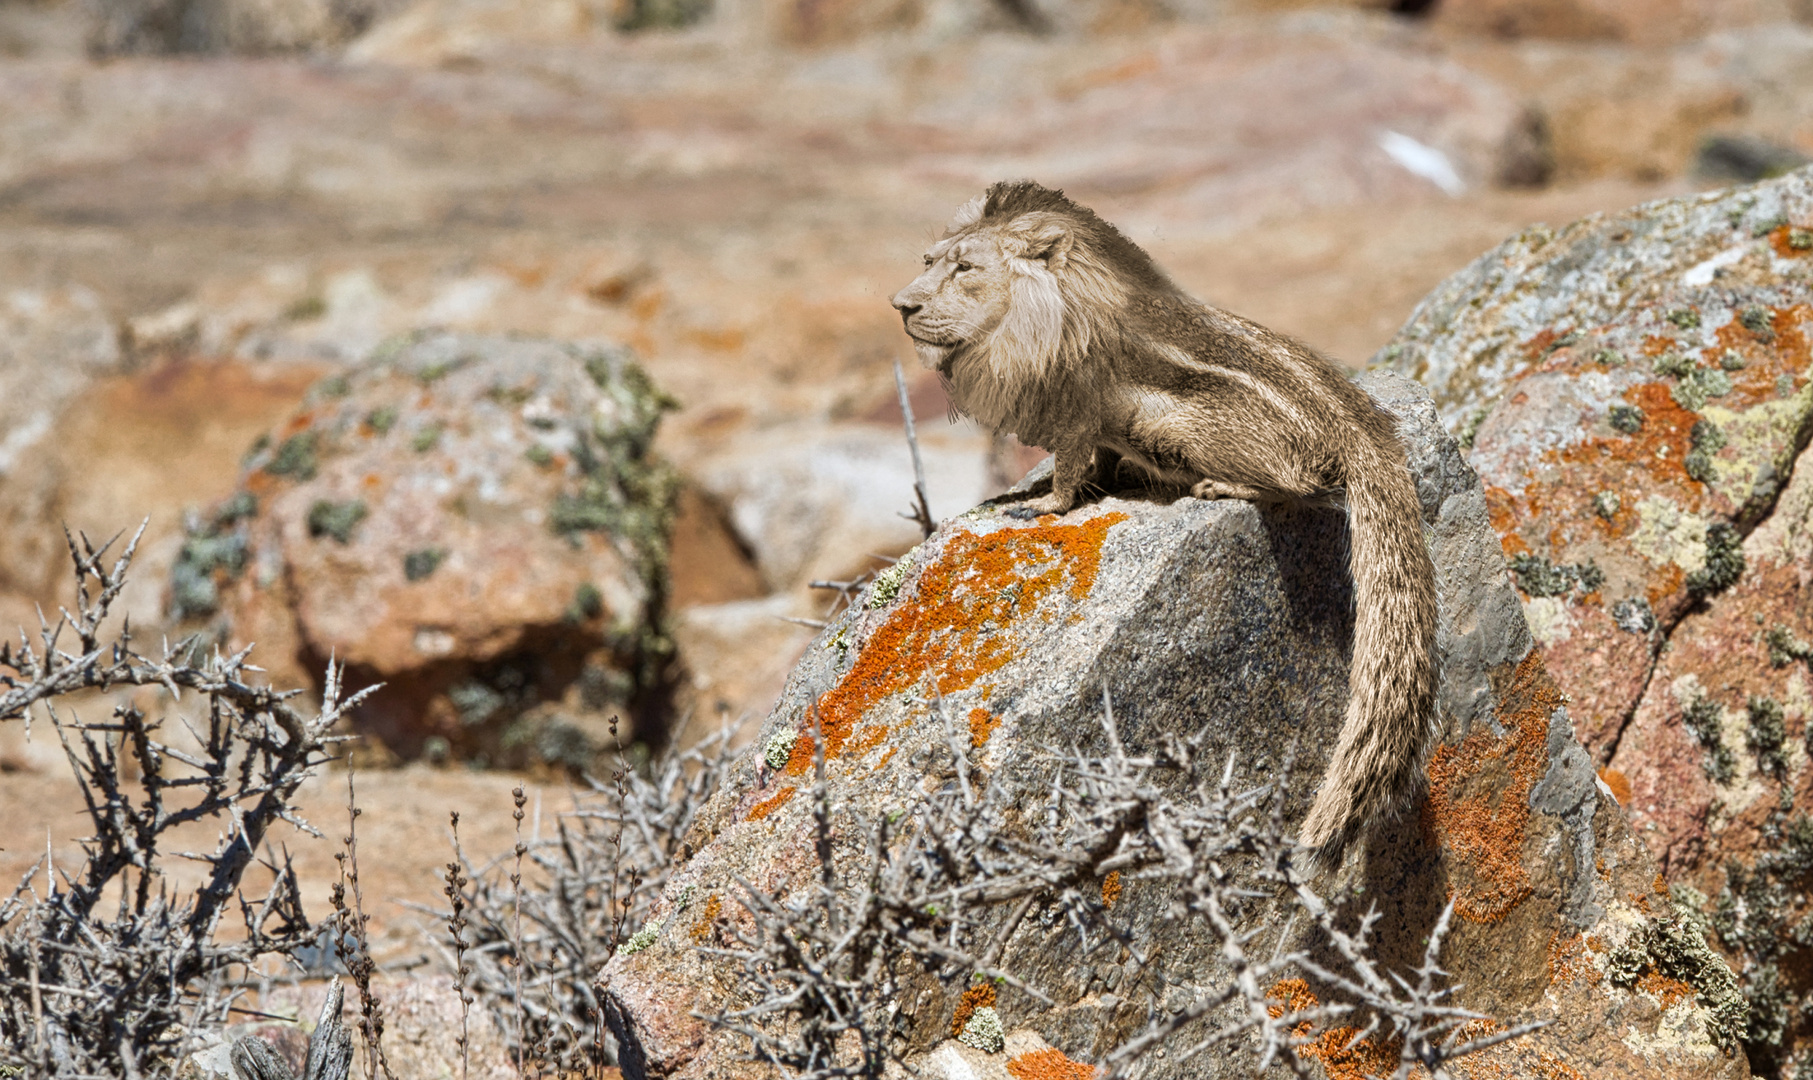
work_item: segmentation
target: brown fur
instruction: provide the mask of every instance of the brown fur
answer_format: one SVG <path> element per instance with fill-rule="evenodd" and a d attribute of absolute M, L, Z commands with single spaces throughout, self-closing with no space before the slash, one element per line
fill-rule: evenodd
<path fill-rule="evenodd" d="M 1055 452 L 1053 491 L 1011 511 L 1020 516 L 1065 512 L 1078 505 L 1092 479 L 1108 480 L 1123 461 L 1159 481 L 1187 484 L 1198 497 L 1277 502 L 1344 502 L 1349 511 L 1357 610 L 1348 707 L 1335 750 L 1300 837 L 1324 865 L 1335 863 L 1348 843 L 1407 803 L 1418 788 L 1434 730 L 1436 599 L 1433 568 L 1424 546 L 1419 503 L 1393 420 L 1335 366 L 1297 342 L 1184 295 L 1138 246 L 1086 208 L 1032 182 L 999 183 L 963 208 L 926 257 L 926 271 L 893 298 L 924 365 L 944 374 L 957 407 L 993 428 Z"/>

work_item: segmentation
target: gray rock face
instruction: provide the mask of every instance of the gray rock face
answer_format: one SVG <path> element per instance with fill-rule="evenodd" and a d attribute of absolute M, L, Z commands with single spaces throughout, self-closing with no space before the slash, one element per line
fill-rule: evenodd
<path fill-rule="evenodd" d="M 1269 780 L 1296 747 L 1299 774 L 1287 806 L 1292 826 L 1306 809 L 1344 709 L 1353 606 L 1342 517 L 1326 512 L 1265 512 L 1242 502 L 1158 501 L 1115 495 L 1056 519 L 1022 524 L 989 503 L 947 524 L 824 633 L 797 668 L 757 743 L 710 808 L 691 863 L 677 874 L 639 950 L 613 959 L 602 980 L 628 1076 L 738 1076 L 742 1041 L 712 1030 L 691 1015 L 720 1007 L 736 973 L 695 948 L 688 904 L 734 909 L 738 877 L 772 894 L 806 882 L 817 869 L 809 798 L 813 714 L 822 728 L 832 803 L 875 819 L 914 804 L 929 787 L 947 734 L 931 702 L 969 723 L 971 774 L 1018 806 L 1034 806 L 1053 780 L 1052 750 L 1106 751 L 1099 718 L 1106 689 L 1130 753 L 1150 751 L 1165 733 L 1205 733 L 1202 761 L 1235 760 L 1237 786 Z M 1606 955 L 1637 956 L 1626 968 L 1653 974 L 1664 962 L 1632 951 L 1653 919 L 1654 865 L 1629 836 L 1617 804 L 1601 794 L 1523 622 L 1475 476 L 1438 424 L 1428 394 L 1400 377 L 1371 375 L 1367 388 L 1402 420 L 1441 584 L 1444 728 L 1424 806 L 1385 830 L 1338 874 L 1382 912 L 1375 953 L 1395 971 L 1411 968 L 1446 901 L 1454 900 L 1458 919 L 1444 956 L 1467 1005 L 1505 1021 L 1556 1020 L 1543 1032 L 1494 1051 L 1485 1062 L 1517 1076 L 1545 1067 L 1584 1077 L 1742 1077 L 1744 1060 L 1716 1047 L 1711 1014 L 1694 1000 L 1718 988 L 1610 981 Z M 1013 1048 L 1033 1034 L 1077 1061 L 1096 1061 L 1146 1021 L 1136 984 L 1191 992 L 1225 977 L 1212 936 L 1149 940 L 1168 896 L 1134 879 L 1114 909 L 1117 923 L 1154 956 L 1148 965 L 1087 963 L 1028 920 L 1005 940 L 1000 966 L 1049 995 L 1053 1005 L 1004 989 L 996 1006 Z M 901 1000 L 931 1066 L 973 1053 L 941 1045 L 965 984 L 930 981 Z M 1254 1063 L 1238 1052 L 1175 1064 L 1150 1055 L 1137 1068 L 1146 1077 L 1250 1077 Z M 1259 902 L 1240 916 L 1267 952 L 1282 922 L 1278 908 Z M 761 755 L 795 735 L 786 763 L 767 769 Z"/>

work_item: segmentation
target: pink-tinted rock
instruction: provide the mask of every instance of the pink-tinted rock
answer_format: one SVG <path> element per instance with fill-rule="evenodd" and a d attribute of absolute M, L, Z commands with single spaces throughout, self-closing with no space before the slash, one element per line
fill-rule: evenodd
<path fill-rule="evenodd" d="M 1813 983 L 1788 928 L 1808 915 L 1804 880 L 1813 868 L 1813 824 L 1799 811 L 1808 788 L 1808 637 L 1813 634 L 1813 551 L 1806 532 L 1810 479 L 1801 452 L 1813 427 L 1813 304 L 1813 169 L 1780 180 L 1586 219 L 1559 231 L 1528 229 L 1444 284 L 1422 304 L 1382 357 L 1433 386 L 1448 421 L 1467 438 L 1534 637 L 1570 702 L 1581 737 L 1599 762 L 1628 782 L 1633 826 L 1656 853 L 1667 877 L 1711 913 L 1722 945 L 1741 957 L 1753 1011 L 1748 1047 L 1756 1068 L 1771 1075 L 1800 1038 L 1788 1020 Z"/>
<path fill-rule="evenodd" d="M 399 752 L 503 753 L 576 763 L 599 734 L 551 720 L 526 728 L 516 722 L 545 702 L 565 700 L 569 712 L 636 711 L 659 693 L 668 645 L 656 628 L 664 592 L 673 478 L 647 448 L 666 403 L 623 352 L 538 341 L 438 334 L 397 341 L 358 368 L 319 384 L 304 407 L 254 448 L 240 492 L 195 524 L 173 577 L 172 606 L 195 620 L 220 613 L 212 632 L 234 646 L 250 641 L 291 653 L 317 674 L 330 657 L 347 665 L 352 685 L 386 684 L 358 713 L 361 724 Z"/>

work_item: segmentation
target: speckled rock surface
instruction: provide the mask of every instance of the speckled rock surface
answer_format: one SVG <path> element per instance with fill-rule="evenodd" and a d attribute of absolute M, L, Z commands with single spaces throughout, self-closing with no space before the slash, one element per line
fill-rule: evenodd
<path fill-rule="evenodd" d="M 972 718 L 972 777 L 1033 796 L 1051 780 L 1047 746 L 1102 750 L 1097 710 L 1106 684 L 1131 753 L 1152 745 L 1161 732 L 1208 729 L 1204 761 L 1237 751 L 1240 783 L 1265 778 L 1300 736 L 1306 775 L 1319 775 L 1344 705 L 1352 604 L 1341 517 L 1325 513 L 1265 513 L 1243 502 L 1156 501 L 1114 495 L 1062 517 L 1022 524 L 989 503 L 950 523 L 908 557 L 897 596 L 871 597 L 831 624 L 797 667 L 755 746 L 708 808 L 697 855 L 673 878 L 648 948 L 612 960 L 603 977 L 628 1076 L 736 1076 L 740 1041 L 714 1033 L 696 1018 L 736 976 L 696 950 L 687 903 L 734 905 L 733 879 L 780 891 L 816 872 L 808 799 L 791 798 L 811 766 L 811 736 L 801 735 L 786 766 L 766 772 L 756 756 L 775 734 L 808 730 L 811 705 L 822 720 L 833 803 L 874 817 L 911 803 L 925 788 L 932 747 L 944 739 L 924 687 L 935 687 L 955 714 Z M 1743 1077 L 1745 1061 L 1712 1045 L 1706 1008 L 1658 983 L 1612 985 L 1607 956 L 1621 955 L 1653 974 L 1638 944 L 1663 920 L 1654 867 L 1598 784 L 1520 616 L 1477 479 L 1438 424 L 1426 392 L 1399 377 L 1372 375 L 1368 389 L 1402 418 L 1440 579 L 1446 728 L 1425 806 L 1385 831 L 1340 872 L 1381 906 L 1380 956 L 1399 971 L 1411 966 L 1446 900 L 1454 898 L 1460 918 L 1445 955 L 1471 1005 L 1505 1020 L 1554 1019 L 1544 1032 L 1470 1063 L 1477 1076 Z M 1149 970 L 1081 964 L 1029 920 L 1007 940 L 1002 965 L 1051 995 L 1055 1008 L 1003 989 L 996 1005 L 1008 1034 L 1031 1031 L 1075 1061 L 1094 1061 L 1144 1020 L 1131 979 L 1155 977 L 1185 989 L 1209 982 L 1220 961 L 1206 940 L 1167 941 Z M 904 1001 L 931 1071 L 970 1052 L 941 1047 L 963 988 L 922 981 Z M 1236 1054 L 1176 1066 L 1151 1056 L 1140 1068 L 1148 1076 L 1251 1076 L 1251 1062 Z M 1115 909 L 1137 938 L 1167 902 L 1159 889 L 1129 887 Z M 1256 907 L 1247 915 L 1262 941 L 1281 924 Z M 1306 810 L 1314 782 L 1299 784 L 1290 809 L 1293 821 Z"/>
<path fill-rule="evenodd" d="M 630 713 L 660 688 L 667 643 L 658 628 L 674 480 L 648 448 L 665 401 L 622 351 L 534 340 L 427 334 L 394 340 L 363 365 L 319 383 L 301 410 L 255 445 L 239 492 L 194 521 L 172 577 L 171 604 L 177 614 L 231 645 L 257 640 L 261 653 L 294 658 L 316 679 L 330 655 L 348 666 L 349 685 L 386 683 L 361 709 L 356 722 L 400 754 L 526 755 L 579 765 L 604 711 Z"/>
<path fill-rule="evenodd" d="M 1805 881 L 1813 835 L 1802 810 L 1812 792 L 1806 639 L 1813 636 L 1813 563 L 1805 536 L 1809 478 L 1803 450 L 1813 423 L 1813 169 L 1779 179 L 1520 234 L 1437 289 L 1380 357 L 1433 386 L 1447 422 L 1474 439 L 1471 453 L 1546 662 L 1567 695 L 1583 742 L 1625 793 L 1637 832 L 1657 856 L 1669 881 L 1700 891 L 1724 945 L 1742 959 L 1756 1014 L 1751 1054 L 1765 1072 L 1794 1053 L 1803 1021 L 1791 1021 L 1813 984 L 1791 928 L 1806 916 Z"/>
<path fill-rule="evenodd" d="M 1473 440 L 1470 459 L 1479 470 L 1506 553 L 1515 559 L 1532 629 L 1573 702 L 1582 738 L 1603 763 L 1610 760 L 1651 679 L 1651 663 L 1676 623 L 1731 582 L 1736 544 L 1773 506 L 1813 418 L 1806 325 L 1813 262 L 1813 172 L 1750 188 L 1641 207 L 1617 217 L 1590 218 L 1554 233 L 1539 227 L 1514 238 L 1438 288 L 1381 355 L 1394 367 L 1431 385 L 1448 424 Z"/>

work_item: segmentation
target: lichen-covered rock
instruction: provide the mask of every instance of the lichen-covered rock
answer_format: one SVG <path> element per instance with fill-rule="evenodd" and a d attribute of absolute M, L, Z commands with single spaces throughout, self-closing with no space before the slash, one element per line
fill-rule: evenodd
<path fill-rule="evenodd" d="M 362 365 L 318 384 L 303 409 L 253 447 L 240 491 L 194 522 L 172 577 L 171 607 L 194 624 L 210 619 L 214 637 L 295 658 L 316 677 L 330 656 L 347 666 L 350 685 L 385 684 L 360 710 L 356 721 L 402 755 L 448 753 L 586 765 L 602 731 L 591 731 L 583 717 L 635 713 L 661 691 L 669 646 L 660 628 L 674 476 L 649 448 L 666 401 L 622 350 L 532 340 L 425 334 L 392 342 Z"/>
<path fill-rule="evenodd" d="M 878 820 L 918 800 L 947 735 L 931 700 L 968 723 L 971 781 L 1006 786 L 1007 806 L 1037 800 L 1052 781 L 1051 748 L 1104 749 L 1099 715 L 1105 687 L 1131 754 L 1153 748 L 1163 733 L 1204 734 L 1203 761 L 1236 760 L 1237 785 L 1268 779 L 1296 746 L 1304 776 L 1288 804 L 1291 823 L 1301 818 L 1342 716 L 1353 615 L 1342 520 L 1337 514 L 1268 512 L 1244 503 L 1109 497 L 1063 517 L 1022 524 L 989 503 L 951 522 L 906 558 L 900 577 L 834 621 L 800 663 L 764 729 L 705 813 L 695 854 L 650 918 L 660 928 L 645 948 L 606 967 L 607 1004 L 629 1076 L 726 1076 L 743 1043 L 702 1023 L 736 975 L 697 949 L 679 905 L 713 896 L 731 911 L 739 879 L 777 893 L 818 873 L 809 789 L 817 722 L 834 806 Z M 1385 831 L 1341 873 L 1382 911 L 1377 952 L 1389 967 L 1407 970 L 1449 898 L 1459 914 L 1443 960 L 1465 986 L 1461 1000 L 1506 1022 L 1547 1018 L 1553 1026 L 1469 1063 L 1494 1075 L 1681 1078 L 1747 1076 L 1732 1042 L 1716 957 L 1651 946 L 1698 939 L 1670 922 L 1654 869 L 1572 735 L 1568 710 L 1526 631 L 1477 479 L 1439 425 L 1426 392 L 1403 379 L 1376 374 L 1365 385 L 1403 424 L 1440 582 L 1444 737 L 1432 760 L 1427 805 Z M 1061 1053 L 1042 1063 L 1071 1076 L 1070 1061 L 1093 1062 L 1145 1019 L 1131 981 L 1161 979 L 1184 987 L 1208 984 L 1223 961 L 1212 938 L 1144 940 L 1168 901 L 1160 887 L 1116 880 L 1114 918 L 1146 950 L 1147 966 L 1085 963 L 1029 918 L 1003 942 L 1000 965 L 1052 997 L 1050 1007 L 1008 986 L 979 996 L 966 983 L 917 985 L 901 999 L 928 1065 L 956 1076 L 967 1048 L 946 1040 L 970 1027 L 961 1009 L 994 1008 L 1011 1048 L 1030 1029 Z M 1141 1060 L 1145 1077 L 1249 1077 L 1252 1061 L 1235 1055 Z M 1263 952 L 1281 927 L 1259 904 L 1241 914 Z M 1331 1065 L 1380 1048 L 1333 1036 L 1316 1052 Z"/>
<path fill-rule="evenodd" d="M 401 0 L 107 0 L 91 5 L 87 42 L 91 55 L 198 53 L 262 53 L 320 50 L 341 44 L 362 32 L 376 17 L 402 6 Z"/>
<path fill-rule="evenodd" d="M 1771 182 L 1589 218 L 1560 230 L 1528 229 L 1447 282 L 1426 300 L 1381 357 L 1432 385 L 1447 421 L 1473 442 L 1471 454 L 1544 660 L 1567 695 L 1581 737 L 1626 801 L 1637 831 L 1659 858 L 1668 880 L 1703 894 L 1729 917 L 1715 924 L 1723 944 L 1746 958 L 1752 1062 L 1771 1075 L 1798 1037 L 1788 1020 L 1812 984 L 1789 929 L 1805 916 L 1804 879 L 1813 864 L 1813 829 L 1800 811 L 1810 789 L 1807 639 L 1813 636 L 1813 550 L 1806 533 L 1813 481 L 1801 458 L 1813 421 L 1813 169 Z"/>

